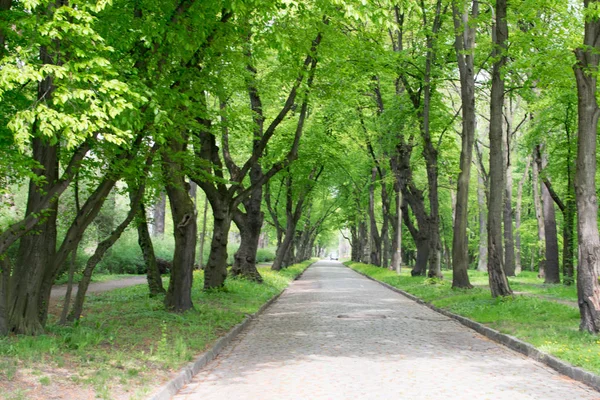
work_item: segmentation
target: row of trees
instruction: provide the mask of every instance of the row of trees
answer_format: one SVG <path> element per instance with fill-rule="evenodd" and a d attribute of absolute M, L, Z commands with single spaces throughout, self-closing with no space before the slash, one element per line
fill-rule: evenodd
<path fill-rule="evenodd" d="M 344 185 L 346 201 L 343 208 L 352 246 L 352 259 L 398 270 L 402 254 L 406 263 L 413 258 L 410 248 L 417 248 L 411 274 L 442 278 L 441 263 L 453 269 L 453 288 L 471 288 L 467 271 L 472 264 L 488 272 L 492 297 L 513 294 L 506 277 L 517 274 L 529 258 L 546 283 L 561 283 L 560 256 L 562 252 L 562 283 L 569 285 L 577 277 L 582 329 L 598 333 L 598 241 L 595 174 L 597 117 L 596 92 L 598 15 L 595 1 L 578 4 L 551 1 L 481 2 L 439 0 L 427 2 L 397 2 L 383 9 L 366 5 L 356 12 L 362 17 L 348 26 L 355 39 L 349 72 L 361 84 L 355 94 L 353 129 L 359 138 L 356 151 L 362 151 L 361 173 L 353 172 L 353 185 Z M 575 264 L 575 246 L 579 247 L 579 257 Z M 555 206 L 562 212 L 557 219 Z M 576 219 L 578 236 L 574 235 Z M 582 47 L 581 32 L 585 32 Z"/>
<path fill-rule="evenodd" d="M 98 244 L 82 273 L 87 284 L 95 266 L 131 223 L 136 220 L 140 244 L 148 267 L 151 292 L 159 294 L 162 290 L 146 219 L 146 204 L 154 203 L 163 191 L 168 195 L 175 246 L 165 304 L 168 309 L 179 312 L 192 308 L 191 289 L 197 239 L 196 208 L 190 193 L 191 182 L 201 188 L 211 206 L 213 223 L 209 260 L 205 266 L 205 289 L 222 287 L 227 274 L 227 242 L 232 221 L 238 226 L 242 241 L 231 273 L 260 281 L 255 259 L 263 216 L 262 208 L 264 187 L 279 171 L 287 171 L 280 182 L 271 184 L 273 202 L 285 205 L 286 216 L 276 203 L 271 210 L 277 231 L 284 237 L 274 268 L 279 268 L 308 255 L 323 222 L 318 219 L 299 218 L 317 181 L 323 176 L 323 165 L 304 166 L 312 171 L 301 179 L 291 165 L 298 155 L 304 131 L 319 130 L 311 111 L 312 90 L 317 90 L 316 69 L 326 62 L 331 46 L 324 38 L 339 34 L 336 17 L 343 14 L 327 2 L 311 4 L 273 1 L 249 2 L 149 1 L 2 1 L 0 76 L 3 198 L 8 204 L 16 186 L 29 182 L 26 209 L 6 221 L 1 234 L 2 276 L 0 291 L 0 331 L 30 334 L 42 333 L 46 324 L 51 287 L 113 191 L 120 190 L 130 195 L 129 212 Z M 76 213 L 71 220 L 59 211 L 67 188 L 75 187 Z M 298 231 L 304 232 L 297 247 L 302 254 L 295 258 L 290 243 Z M 82 301 L 76 300 L 71 319 L 80 316 Z M 77 297 L 85 295 L 85 287 L 80 286 Z M 282 202 L 273 191 L 284 194 Z"/>
<path fill-rule="evenodd" d="M 465 0 L 341 1 L 250 1 L 144 0 L 126 1 L 56 0 L 32 1 L 0 0 L 0 52 L 0 125 L 2 197 L 8 204 L 16 186 L 28 183 L 27 205 L 1 227 L 2 280 L 0 286 L 0 331 L 36 334 L 44 330 L 51 287 L 112 193 L 119 189 L 130 198 L 127 214 L 98 244 L 84 271 L 87 282 L 99 260 L 135 220 L 153 294 L 162 290 L 148 230 L 147 209 L 166 192 L 173 222 L 174 250 L 166 308 L 180 312 L 192 308 L 191 289 L 198 237 L 197 210 L 192 189 L 199 186 L 210 205 L 213 223 L 209 257 L 205 267 L 204 289 L 221 288 L 227 276 L 227 244 L 232 223 L 237 226 L 242 240 L 230 274 L 260 281 L 255 255 L 261 230 L 273 229 L 278 241 L 274 270 L 310 256 L 322 236 L 340 226 L 352 242 L 352 258 L 399 270 L 402 262 L 414 258 L 413 274 L 442 278 L 442 263 L 453 267 L 453 287 L 471 288 L 466 270 L 474 263 L 489 272 L 492 297 L 512 294 L 506 276 L 514 275 L 529 257 L 548 283 L 560 282 L 558 239 L 562 239 L 563 283 L 573 282 L 574 248 L 578 245 L 577 279 L 583 329 L 598 332 L 598 239 L 595 179 L 595 151 L 598 110 L 595 98 L 599 20 L 594 2 L 586 0 L 583 6 L 552 0 L 485 3 Z M 76 214 L 70 219 L 60 212 L 68 188 L 74 189 Z M 578 241 L 572 231 L 577 216 Z M 562 211 L 557 220 L 555 205 Z"/>

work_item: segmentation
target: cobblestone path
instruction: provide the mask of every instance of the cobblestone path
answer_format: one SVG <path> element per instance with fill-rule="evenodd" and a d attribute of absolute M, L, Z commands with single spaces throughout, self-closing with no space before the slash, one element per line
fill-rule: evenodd
<path fill-rule="evenodd" d="M 243 332 L 222 353 L 179 392 L 175 399 L 222 400 L 262 399 L 387 399 L 487 399 L 494 400 L 541 399 L 545 400 L 600 399 L 599 393 L 507 348 L 490 341 L 456 322 L 412 301 L 361 276 L 337 262 L 320 261 L 308 269 L 300 280 L 294 282 L 284 294 Z"/>

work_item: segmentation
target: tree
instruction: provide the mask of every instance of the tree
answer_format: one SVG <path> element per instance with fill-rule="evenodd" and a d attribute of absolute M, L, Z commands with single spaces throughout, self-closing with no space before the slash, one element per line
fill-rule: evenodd
<path fill-rule="evenodd" d="M 468 5 L 452 2 L 455 30 L 455 47 L 461 84 L 462 121 L 460 165 L 460 171 L 457 183 L 457 194 L 452 247 L 452 255 L 453 277 L 452 287 L 471 288 L 467 272 L 469 264 L 467 240 L 468 204 L 468 196 L 473 147 L 475 138 L 475 126 L 476 122 L 475 105 L 475 76 L 474 63 L 475 27 L 469 21 Z M 478 17 L 478 1 L 474 0 L 471 7 L 471 21 Z"/>
<path fill-rule="evenodd" d="M 508 39 L 507 8 L 506 0 L 497 0 L 495 10 L 494 50 L 493 54 L 496 59 L 493 66 L 490 106 L 489 139 L 490 144 L 489 175 L 488 220 L 488 263 L 489 281 L 492 297 L 512 295 L 504 270 L 502 243 L 502 211 L 505 187 L 504 178 L 502 133 L 503 129 L 502 114 L 504 102 L 504 81 L 501 73 L 507 61 L 506 52 L 506 40 Z"/>
<path fill-rule="evenodd" d="M 600 255 L 600 239 L 597 220 L 598 212 L 595 177 L 597 165 L 596 156 L 598 120 L 600 113 L 596 98 L 597 80 L 597 72 L 600 59 L 600 19 L 597 13 L 598 1 L 592 0 L 584 0 L 585 10 L 585 30 L 583 46 L 574 50 L 577 60 L 574 70 L 577 83 L 578 101 L 578 141 L 575 180 L 575 191 L 578 216 L 577 225 L 579 248 L 577 275 L 578 300 L 581 317 L 580 329 L 593 333 L 600 333 L 600 285 L 598 281 L 598 275 Z"/>

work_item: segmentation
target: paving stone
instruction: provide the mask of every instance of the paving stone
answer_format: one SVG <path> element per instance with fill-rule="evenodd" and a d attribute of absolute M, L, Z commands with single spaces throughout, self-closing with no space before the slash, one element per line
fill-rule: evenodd
<path fill-rule="evenodd" d="M 311 399 L 475 399 L 506 400 L 529 399 L 551 400 L 582 399 L 600 399 L 600 393 L 516 352 L 510 350 L 487 339 L 457 322 L 367 279 L 335 261 L 320 261 L 309 268 L 300 280 L 293 283 L 283 295 L 262 314 L 173 398 L 178 400 L 255 399 L 267 400 Z"/>

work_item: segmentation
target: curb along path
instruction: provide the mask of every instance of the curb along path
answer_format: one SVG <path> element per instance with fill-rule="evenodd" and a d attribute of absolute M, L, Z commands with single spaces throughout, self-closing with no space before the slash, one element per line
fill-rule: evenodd
<path fill-rule="evenodd" d="M 248 326 L 174 398 L 178 400 L 189 399 L 424 399 L 457 399 L 462 398 L 485 399 L 599 399 L 600 394 L 587 386 L 574 381 L 535 361 L 491 341 L 455 321 L 380 285 L 362 276 L 337 262 L 321 261 L 312 266 L 260 315 L 249 322 Z"/>

